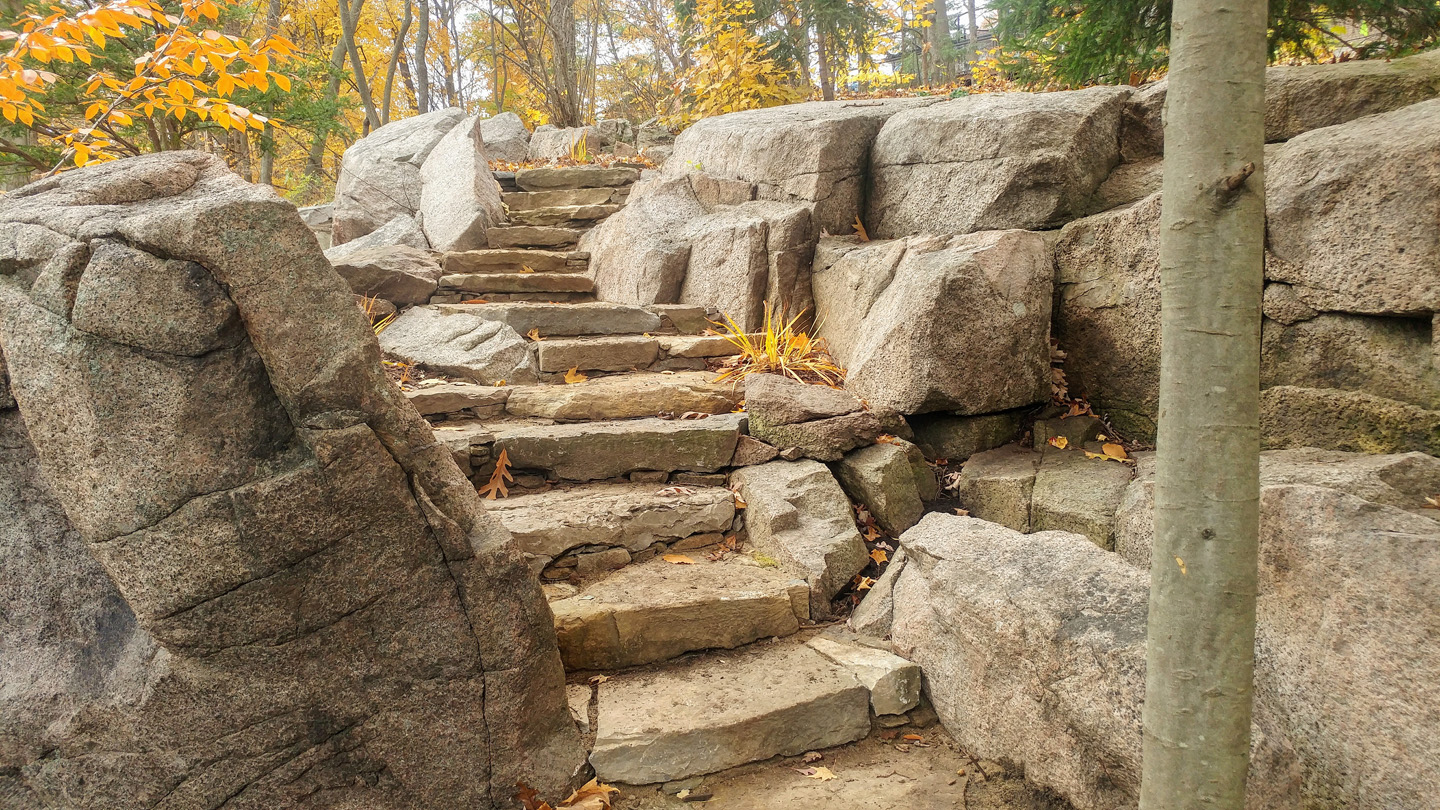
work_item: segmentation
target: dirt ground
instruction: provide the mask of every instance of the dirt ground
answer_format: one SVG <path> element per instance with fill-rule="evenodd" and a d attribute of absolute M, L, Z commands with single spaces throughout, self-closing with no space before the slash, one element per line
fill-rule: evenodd
<path fill-rule="evenodd" d="M 801 756 L 776 758 L 669 786 L 668 793 L 661 786 L 623 787 L 614 802 L 615 810 L 665 810 L 702 807 L 706 810 L 810 810 L 815 807 L 842 810 L 1069 810 L 1064 802 L 1041 793 L 1026 785 L 1020 774 L 1008 772 L 998 763 L 971 760 L 938 725 L 922 730 L 906 727 L 890 731 L 877 731 L 859 743 L 821 751 L 822 759 L 807 764 Z M 821 767 L 834 774 L 834 779 L 817 779 L 798 772 Z M 686 800 L 675 796 L 681 787 L 691 787 Z M 904 740 L 906 734 L 922 735 L 922 741 Z"/>

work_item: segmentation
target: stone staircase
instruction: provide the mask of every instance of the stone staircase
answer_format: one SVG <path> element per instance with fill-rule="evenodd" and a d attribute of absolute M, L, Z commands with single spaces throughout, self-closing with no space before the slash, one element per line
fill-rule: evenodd
<path fill-rule="evenodd" d="M 614 212 L 625 198 L 621 183 L 554 187 L 570 169 L 521 171 L 506 198 L 513 225 L 502 229 L 510 247 L 445 255 L 445 276 L 430 308 L 503 323 L 529 339 L 540 370 L 536 384 L 491 386 L 453 380 L 425 379 L 406 392 L 478 488 L 489 484 L 502 456 L 509 465 L 508 495 L 486 503 L 513 534 L 551 600 L 562 658 L 572 677 L 572 712 L 592 742 L 592 764 L 602 781 L 632 784 L 666 783 L 780 755 L 794 755 L 863 738 L 872 730 L 872 698 L 892 726 L 919 700 L 919 668 L 889 653 L 820 637 L 806 580 L 746 546 L 745 506 L 730 489 L 729 473 L 754 454 L 737 453 L 749 430 L 741 386 L 715 382 L 714 363 L 734 353 L 728 341 L 705 332 L 710 325 L 702 308 L 681 305 L 640 307 L 590 301 L 584 254 L 571 249 L 585 223 Z M 582 383 L 564 382 L 572 369 L 591 377 Z M 543 172 L 539 184 L 526 184 L 530 172 Z"/>

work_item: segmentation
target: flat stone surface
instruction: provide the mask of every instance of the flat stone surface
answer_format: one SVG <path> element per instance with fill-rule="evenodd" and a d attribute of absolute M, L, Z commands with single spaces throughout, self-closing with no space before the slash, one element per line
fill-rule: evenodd
<path fill-rule="evenodd" d="M 627 167 L 576 166 L 572 167 L 524 169 L 516 173 L 516 185 L 524 191 L 544 191 L 549 190 L 612 187 L 627 186 L 640 178 L 639 170 Z"/>
<path fill-rule="evenodd" d="M 578 241 L 583 232 L 574 229 L 546 226 L 516 225 L 492 228 L 487 231 L 488 245 L 493 248 L 558 247 L 574 246 Z"/>
<path fill-rule="evenodd" d="M 527 209 L 510 212 L 509 218 L 512 223 L 537 226 L 568 225 L 572 223 L 599 220 L 609 216 L 620 210 L 621 205 L 607 204 L 593 205 L 568 205 Z"/>
<path fill-rule="evenodd" d="M 407 399 L 423 415 L 443 414 L 457 412 L 468 408 L 504 405 L 515 388 L 508 386 L 496 387 L 464 383 L 448 383 L 446 384 L 412 389 L 404 392 Z"/>
<path fill-rule="evenodd" d="M 871 693 L 871 705 L 876 715 L 894 715 L 906 713 L 918 705 L 921 694 L 921 671 L 918 665 L 890 652 L 821 636 L 812 639 L 806 644 L 828 659 L 850 671 Z"/>
<path fill-rule="evenodd" d="M 725 357 L 736 355 L 739 351 L 736 346 L 723 336 L 701 335 L 688 335 L 670 336 L 659 336 L 660 348 L 670 357 L 698 358 Z"/>
<path fill-rule="evenodd" d="M 1133 474 L 1131 467 L 1120 462 L 1086 457 L 1079 448 L 1063 451 L 1051 449 L 1045 453 L 1035 477 L 1030 514 L 1032 531 L 1065 531 L 1086 536 L 1102 548 L 1113 549 L 1113 525 L 1116 513 Z"/>
<path fill-rule="evenodd" d="M 536 379 L 535 362 L 527 343 L 516 331 L 502 322 L 482 319 L 466 313 L 439 308 L 416 306 L 404 312 L 379 335 L 380 346 L 388 355 L 445 374 L 460 377 L 479 384 L 492 385 L 502 381 L 531 382 Z"/>
<path fill-rule="evenodd" d="M 851 450 L 871 444 L 883 433 L 883 428 L 875 414 L 866 410 L 829 418 L 792 424 L 771 426 L 752 413 L 751 431 L 755 438 L 782 449 L 782 452 L 792 451 L 797 456 L 829 462 L 838 460 Z"/>
<path fill-rule="evenodd" d="M 958 500 L 971 516 L 1005 526 L 1016 531 L 1030 532 L 1031 503 L 1036 474 L 1042 454 L 1018 444 L 1012 444 L 972 455 L 962 466 L 956 494 Z"/>
<path fill-rule="evenodd" d="M 574 304 L 520 303 L 466 304 L 441 305 L 440 309 L 470 313 L 482 319 L 503 322 L 521 334 L 528 334 L 535 329 L 543 337 L 591 335 L 638 334 L 656 331 L 660 326 L 660 317 L 640 307 L 602 302 Z"/>
<path fill-rule="evenodd" d="M 751 374 L 745 380 L 747 410 L 770 426 L 788 425 L 831 418 L 857 412 L 864 407 L 859 399 L 846 391 L 822 385 L 806 384 L 778 374 Z"/>
<path fill-rule="evenodd" d="M 527 386 L 514 391 L 507 403 L 507 412 L 518 416 L 541 417 L 567 421 L 620 419 L 657 416 L 661 412 L 680 414 L 691 412 L 718 414 L 731 412 L 742 397 L 733 385 L 710 383 L 714 375 L 707 372 L 682 372 L 673 374 L 643 373 L 594 378 L 582 384 Z"/>
<path fill-rule="evenodd" d="M 699 420 L 670 420 L 654 419 L 513 428 L 496 431 L 495 448 L 506 449 L 515 468 L 551 470 L 562 479 L 583 481 L 615 477 L 636 470 L 648 470 L 713 472 L 728 464 L 745 420 L 745 414 L 722 414 Z"/>
<path fill-rule="evenodd" d="M 431 252 L 406 245 L 391 246 L 348 251 L 342 259 L 332 262 L 336 271 L 347 282 L 354 293 L 383 299 L 399 306 L 427 303 L 440 275 L 440 266 Z"/>
<path fill-rule="evenodd" d="M 438 285 L 443 289 L 450 289 L 476 293 L 535 293 L 558 292 L 592 292 L 594 283 L 582 273 L 541 273 L 528 273 L 454 274 L 442 276 Z"/>
<path fill-rule="evenodd" d="M 708 329 L 713 327 L 712 322 L 707 318 L 706 307 L 689 304 L 651 304 L 645 308 L 659 315 L 683 335 L 700 335 Z"/>
<path fill-rule="evenodd" d="M 658 358 L 659 342 L 654 338 L 639 336 L 615 336 L 611 337 L 591 337 L 568 339 L 549 339 L 538 342 L 539 368 L 545 372 L 562 372 L 572 368 L 601 371 L 622 371 L 647 367 Z"/>
<path fill-rule="evenodd" d="M 603 205 L 614 202 L 615 189 L 607 187 L 598 188 L 566 189 L 532 192 L 510 192 L 502 195 L 502 200 L 512 213 L 522 211 L 565 206 L 580 206 Z"/>
<path fill-rule="evenodd" d="M 499 518 L 525 553 L 550 560 L 570 549 L 585 546 L 619 546 L 635 553 L 659 542 L 669 542 L 697 534 L 729 531 L 735 512 L 732 493 L 720 487 L 696 488 L 691 493 L 660 495 L 663 485 L 620 484 L 597 484 L 578 489 L 561 489 L 518 495 L 486 502 L 487 510 Z"/>
<path fill-rule="evenodd" d="M 727 769 L 744 763 L 839 745 L 864 737 L 870 730 L 868 691 L 852 674 L 802 644 L 756 645 L 734 653 L 715 653 L 668 667 L 662 671 L 616 675 L 599 685 L 597 737 L 590 759 L 601 781 L 640 784 L 663 782 Z"/>
<path fill-rule="evenodd" d="M 830 615 L 830 600 L 870 559 L 855 525 L 850 503 L 828 468 L 816 461 L 776 461 L 735 471 L 731 481 L 748 504 L 745 515 L 750 542 L 763 553 L 777 559 L 788 572 L 804 577 L 811 587 L 811 615 L 821 618 Z"/>
<path fill-rule="evenodd" d="M 538 273 L 555 272 L 572 272 L 582 269 L 573 266 L 588 260 L 588 254 L 580 251 L 554 251 L 539 249 L 510 249 L 506 248 L 465 251 L 448 253 L 443 256 L 442 263 L 443 272 L 447 275 L 474 273 L 521 273 L 527 268 Z"/>
<path fill-rule="evenodd" d="M 551 602 L 561 654 L 567 670 L 612 669 L 661 662 L 690 651 L 716 648 L 731 649 L 762 638 L 787 636 L 797 631 L 801 618 L 808 618 L 808 586 L 782 573 L 739 561 L 711 562 L 696 554 L 694 564 L 675 564 L 660 558 L 626 568 L 588 586 L 575 597 Z"/>

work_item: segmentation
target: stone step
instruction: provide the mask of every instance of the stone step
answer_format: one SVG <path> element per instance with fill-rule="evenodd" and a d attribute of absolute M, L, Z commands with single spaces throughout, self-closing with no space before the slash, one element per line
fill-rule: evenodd
<path fill-rule="evenodd" d="M 658 331 L 662 324 L 660 316 L 642 307 L 604 302 L 574 304 L 523 303 L 465 304 L 440 304 L 441 310 L 464 312 L 485 320 L 499 321 L 508 325 L 523 336 L 534 331 L 542 337 L 569 337 L 593 335 L 635 335 Z"/>
<path fill-rule="evenodd" d="M 582 273 L 588 268 L 590 254 L 582 251 L 558 251 L 530 248 L 505 248 L 445 253 L 442 259 L 442 270 L 445 275 L 475 273 Z"/>
<path fill-rule="evenodd" d="M 656 338 L 640 336 L 613 336 L 564 339 L 547 339 L 537 342 L 540 371 L 558 373 L 574 368 L 586 371 L 620 371 L 645 368 L 655 362 L 659 355 L 659 342 Z"/>
<path fill-rule="evenodd" d="M 642 373 L 596 378 L 577 385 L 542 385 L 517 388 L 509 396 L 504 410 L 515 416 L 547 418 L 568 421 L 614 420 L 656 416 L 664 411 L 680 415 L 687 412 L 718 414 L 731 412 L 743 397 L 743 389 L 729 383 L 710 383 L 715 375 L 705 372 L 680 372 L 672 374 Z"/>
<path fill-rule="evenodd" d="M 577 595 L 551 602 L 562 659 L 568 670 L 614 669 L 661 662 L 692 651 L 717 648 L 730 649 L 764 638 L 793 635 L 808 616 L 808 586 L 803 582 L 742 557 L 720 562 L 708 561 L 702 554 L 680 555 L 694 563 L 674 563 L 659 557 L 638 565 L 631 565 L 581 589 Z"/>
<path fill-rule="evenodd" d="M 723 336 L 707 335 L 676 335 L 659 337 L 661 350 L 669 357 L 690 358 L 706 358 L 735 356 L 740 353 L 739 349 Z"/>
<path fill-rule="evenodd" d="M 546 470 L 563 480 L 584 481 L 612 478 L 638 471 L 691 472 L 714 472 L 729 464 L 739 437 L 748 422 L 744 414 L 721 414 L 698 420 L 668 420 L 656 418 L 586 423 L 508 427 L 501 423 L 494 425 L 492 454 L 505 450 L 512 467 L 523 470 Z"/>
<path fill-rule="evenodd" d="M 516 187 L 524 191 L 535 192 L 562 189 L 600 188 L 608 187 L 615 188 L 630 186 L 640 178 L 639 169 L 627 167 L 576 166 L 572 167 L 545 167 L 519 170 L 515 178 Z"/>
<path fill-rule="evenodd" d="M 463 382 L 424 384 L 403 392 L 422 415 L 433 416 L 454 414 L 488 418 L 507 413 L 513 416 L 553 419 L 567 422 L 617 420 L 656 416 L 663 412 L 682 414 L 688 412 L 719 414 L 732 412 L 743 396 L 743 389 L 732 383 L 713 383 L 714 374 L 706 372 L 641 373 L 594 378 L 582 384 L 566 385 L 551 384 L 495 387 Z"/>
<path fill-rule="evenodd" d="M 491 228 L 486 232 L 487 240 L 491 248 L 562 248 L 576 245 L 583 234 L 583 230 L 568 228 L 544 226 L 514 225 Z"/>
<path fill-rule="evenodd" d="M 628 187 L 622 188 L 601 187 L 597 188 L 561 189 L 548 191 L 526 192 L 510 192 L 502 194 L 502 200 L 511 213 L 552 207 L 616 204 L 623 203 L 628 195 Z"/>
<path fill-rule="evenodd" d="M 540 226 L 553 226 L 577 228 L 587 227 L 617 212 L 621 206 L 612 204 L 579 205 L 538 208 L 527 210 L 512 210 L 508 216 L 510 222 L 517 225 Z"/>
<path fill-rule="evenodd" d="M 512 293 L 490 292 L 483 293 L 463 292 L 447 292 L 449 293 L 432 295 L 429 303 L 449 305 L 471 303 L 487 304 L 512 303 L 579 304 L 596 302 L 592 292 L 524 292 Z"/>
<path fill-rule="evenodd" d="M 844 744 L 865 737 L 871 729 L 869 691 L 852 672 L 800 642 L 788 641 L 754 644 L 736 651 L 709 653 L 669 664 L 658 670 L 618 674 L 598 684 L 596 738 L 590 759 L 599 779 L 607 783 L 650 784 L 712 773 L 750 762 Z"/>
<path fill-rule="evenodd" d="M 458 292 L 482 294 L 489 293 L 544 293 L 551 292 L 584 293 L 593 292 L 594 282 L 586 275 L 575 273 L 536 273 L 474 273 L 445 275 L 441 277 L 436 293 L 440 295 Z"/>
<path fill-rule="evenodd" d="M 734 495 L 722 487 L 689 487 L 677 491 L 662 485 L 628 484 L 590 484 L 515 495 L 487 502 L 486 507 L 499 518 L 537 569 L 579 548 L 588 552 L 616 548 L 636 555 L 660 543 L 671 544 L 701 535 L 720 535 L 730 531 L 735 514 Z"/>

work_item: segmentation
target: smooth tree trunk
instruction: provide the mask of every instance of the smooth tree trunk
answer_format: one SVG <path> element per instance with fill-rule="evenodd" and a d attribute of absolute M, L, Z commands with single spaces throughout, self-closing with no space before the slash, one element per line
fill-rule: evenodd
<path fill-rule="evenodd" d="M 967 55 L 965 69 L 966 76 L 971 75 L 973 68 L 973 63 L 979 59 L 978 45 L 979 41 L 978 33 L 977 8 L 978 0 L 967 0 Z"/>
<path fill-rule="evenodd" d="M 379 117 L 356 40 L 356 34 L 359 18 L 363 9 L 363 0 L 356 0 L 353 9 L 347 0 L 338 0 L 342 30 L 342 39 L 349 57 L 356 89 L 362 103 L 365 114 L 365 134 L 381 126 Z"/>
<path fill-rule="evenodd" d="M 816 31 L 818 79 L 823 100 L 828 101 L 834 100 L 835 94 L 835 89 L 828 46 L 828 38 L 822 28 Z"/>
<path fill-rule="evenodd" d="M 317 178 L 324 174 L 324 160 L 325 150 L 331 129 L 329 126 L 320 126 L 313 134 L 306 167 L 306 175 L 312 178 Z M 327 84 L 325 95 L 327 102 L 334 103 L 338 96 L 341 80 L 340 72 L 346 56 L 345 39 L 342 35 L 337 41 L 330 58 L 330 78 Z"/>
<path fill-rule="evenodd" d="M 391 116 L 394 81 L 397 70 L 404 57 L 404 45 L 412 19 L 412 7 L 410 1 L 406 0 L 403 5 L 403 15 L 393 47 L 387 69 L 383 91 L 381 109 L 381 124 L 388 124 Z"/>
<path fill-rule="evenodd" d="M 418 115 L 430 112 L 430 90 L 427 59 L 429 36 L 430 14 L 429 0 L 416 0 L 417 12 L 417 34 L 415 44 L 413 74 Z"/>
<path fill-rule="evenodd" d="M 1162 303 L 1160 411 L 1157 442 L 1156 509 L 1148 632 L 1141 810 L 1243 810 L 1246 790 L 1252 705 L 1259 521 L 1259 372 L 1264 220 L 1263 146 L 1267 8 L 1264 2 L 1177 0 L 1173 11 L 1160 240 Z"/>
<path fill-rule="evenodd" d="M 933 0 L 933 20 L 928 32 L 932 54 L 933 76 L 935 84 L 946 84 L 954 79 L 953 56 L 953 48 L 949 23 L 949 18 L 946 0 Z"/>
<path fill-rule="evenodd" d="M 261 141 L 262 154 L 260 159 L 259 174 L 259 183 L 267 185 L 273 185 L 273 170 L 275 154 L 274 131 L 271 123 L 267 122 L 263 127 Z M 265 31 L 267 38 L 273 36 L 278 28 L 281 12 L 281 0 L 269 0 L 266 17 Z"/>

